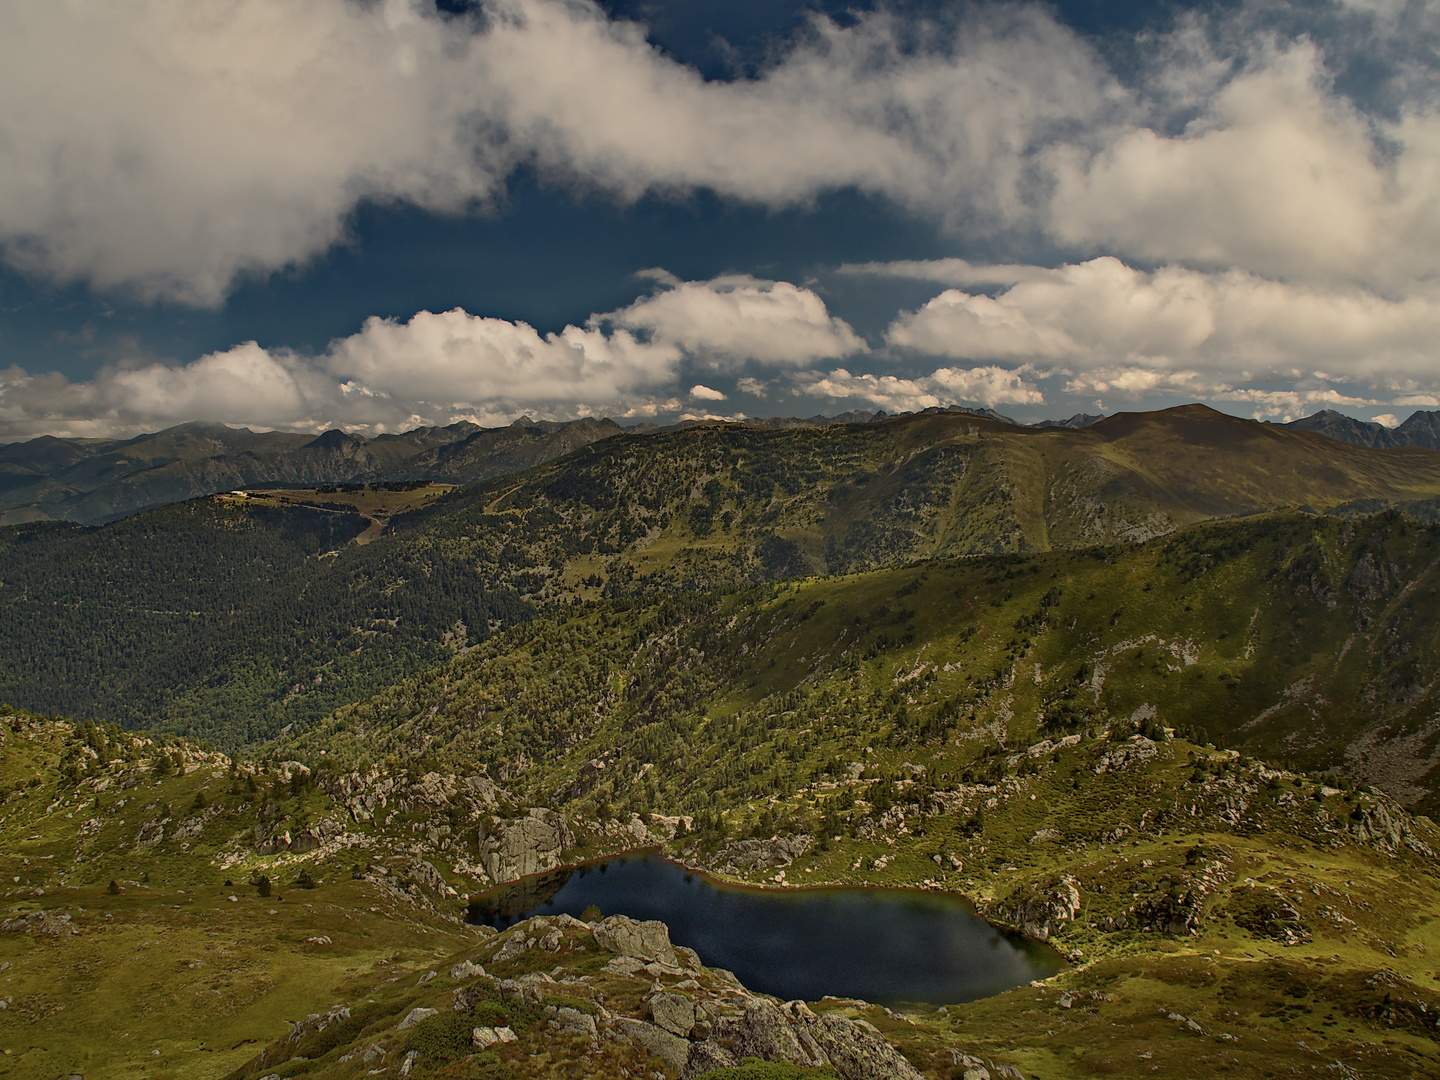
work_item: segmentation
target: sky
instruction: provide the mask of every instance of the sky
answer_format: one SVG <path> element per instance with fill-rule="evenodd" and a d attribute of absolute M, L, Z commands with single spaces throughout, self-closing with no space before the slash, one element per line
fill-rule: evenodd
<path fill-rule="evenodd" d="M 1391 425 L 1440 399 L 1440 0 L 988 3 L 697 0 L 12 0 L 0 17 L 0 441 L 51 435 L 115 437 L 199 419 L 263 429 L 381 433 L 430 424 L 610 416 L 623 423 L 910 410 L 955 404 L 993 408 L 1023 421 L 1203 402 L 1236 415 L 1283 421 L 1329 408 Z"/>

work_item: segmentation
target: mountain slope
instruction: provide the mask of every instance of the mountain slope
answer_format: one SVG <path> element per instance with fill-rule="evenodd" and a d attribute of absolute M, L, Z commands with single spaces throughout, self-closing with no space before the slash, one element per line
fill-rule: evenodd
<path fill-rule="evenodd" d="M 1389 515 L 1353 523 L 1298 514 L 1200 526 L 1138 547 L 932 561 L 898 569 L 747 590 L 603 604 L 545 617 L 383 692 L 282 743 L 282 753 L 314 760 L 323 748 L 328 769 L 360 769 L 387 755 L 406 761 L 421 753 L 450 771 L 477 764 L 550 806 L 581 797 L 604 800 L 619 811 L 701 814 L 762 798 L 780 775 L 802 783 L 839 776 L 836 754 L 864 739 L 882 760 L 904 757 L 954 777 L 987 765 L 974 756 L 988 742 L 1012 747 L 1125 724 L 1164 724 L 1217 744 L 1372 784 L 1427 813 L 1440 805 L 1440 581 L 1440 532 Z M 614 770 L 595 773 L 595 761 L 614 760 Z"/>
<path fill-rule="evenodd" d="M 482 429 L 467 421 L 367 439 L 333 429 L 316 437 L 280 432 L 261 433 L 196 422 L 127 440 L 64 440 L 47 437 L 0 447 L 0 525 L 50 519 L 86 524 L 112 520 L 149 508 L 234 489 L 277 486 L 302 487 L 355 482 L 430 479 L 469 483 L 532 466 L 622 430 L 612 422 L 587 420 L 566 424 L 535 424 L 522 420 L 507 428 Z"/>
<path fill-rule="evenodd" d="M 1417 450 L 1372 451 L 1194 409 L 1110 418 L 1083 429 L 1028 429 L 965 415 L 920 415 L 887 422 L 769 431 L 727 424 L 652 435 L 620 434 L 588 445 L 561 459 L 451 493 L 390 521 L 385 532 L 363 547 L 315 538 L 272 565 L 261 558 L 271 528 L 336 513 L 323 493 L 283 518 L 259 518 L 261 500 L 170 507 L 92 531 L 51 525 L 0 532 L 0 698 L 26 707 L 190 732 L 231 747 L 321 715 L 535 612 L 594 599 L 744 587 L 760 581 L 871 570 L 931 558 L 1086 547 L 1165 535 L 1188 523 L 1303 503 L 1324 507 L 1365 498 L 1373 508 L 1440 494 L 1440 454 Z M 194 552 L 219 553 L 213 566 Z"/>
<path fill-rule="evenodd" d="M 1281 426 L 1296 430 L 1317 432 L 1338 440 L 1358 445 L 1376 448 L 1388 448 L 1412 446 L 1430 449 L 1440 449 L 1440 411 L 1418 410 L 1395 428 L 1388 428 L 1378 423 L 1361 421 L 1329 409 Z"/>

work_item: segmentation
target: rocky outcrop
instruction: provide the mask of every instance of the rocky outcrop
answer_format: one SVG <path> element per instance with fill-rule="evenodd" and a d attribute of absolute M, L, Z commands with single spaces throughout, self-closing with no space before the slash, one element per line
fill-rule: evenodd
<path fill-rule="evenodd" d="M 1141 764 L 1158 756 L 1159 751 L 1155 742 L 1141 735 L 1136 735 L 1123 742 L 1109 748 L 1100 756 L 1095 767 L 1096 774 L 1122 770 L 1128 767 Z"/>
<path fill-rule="evenodd" d="M 564 816 L 555 811 L 542 808 L 531 808 L 525 817 L 510 820 L 494 819 L 480 830 L 478 845 L 480 862 L 495 883 L 502 883 L 553 869 L 561 863 L 561 852 L 574 845 L 574 837 Z"/>
<path fill-rule="evenodd" d="M 0 932 L 28 934 L 57 937 L 80 934 L 79 929 L 72 925 L 72 916 L 68 913 L 52 911 L 39 911 L 14 916 L 0 923 Z"/>
<path fill-rule="evenodd" d="M 356 822 L 372 820 L 377 810 L 393 806 L 399 813 L 446 813 L 457 805 L 463 805 L 474 813 L 494 809 L 501 793 L 494 783 L 482 776 L 457 777 L 433 772 L 426 773 L 417 780 L 407 782 L 405 777 L 385 776 L 374 769 L 367 773 L 353 772 L 323 779 L 323 789 L 345 808 Z"/>
<path fill-rule="evenodd" d="M 1082 907 L 1080 890 L 1074 878 L 1067 876 L 1040 893 L 1011 899 L 1011 903 L 997 906 L 995 913 L 999 918 L 1010 923 L 1027 935 L 1042 941 L 1047 941 L 1078 915 Z"/>
<path fill-rule="evenodd" d="M 286 1042 L 295 1046 L 309 1036 L 324 1030 L 333 1024 L 348 1021 L 352 1015 L 349 1007 L 338 1007 L 327 1011 L 309 1014 L 301 1021 L 294 1024 Z"/>
<path fill-rule="evenodd" d="M 922 1074 L 869 1023 L 831 1014 L 818 1017 L 800 1001 L 778 1005 L 766 999 L 755 998 L 748 1002 L 743 1015 L 717 1020 L 710 1038 L 690 1044 L 682 1076 L 690 1080 L 714 1068 L 736 1066 L 748 1057 L 812 1067 L 832 1066 L 843 1080 L 922 1080 Z"/>
<path fill-rule="evenodd" d="M 694 1001 L 682 994 L 672 992 L 662 991 L 654 994 L 646 1000 L 646 1007 L 649 1020 L 656 1025 L 680 1037 L 689 1037 L 695 1026 L 697 1017 Z"/>
<path fill-rule="evenodd" d="M 738 873 L 763 869 L 778 869 L 786 867 L 809 850 L 813 842 L 811 836 L 801 834 L 774 837 L 770 839 L 751 839 L 731 842 L 716 856 L 715 863 L 724 873 Z"/>
<path fill-rule="evenodd" d="M 691 1050 L 691 1043 L 656 1025 L 641 1020 L 625 1017 L 616 1017 L 614 1021 L 617 1028 L 627 1039 L 658 1057 L 673 1070 L 679 1071 L 685 1069 Z"/>
<path fill-rule="evenodd" d="M 1367 805 L 1357 806 L 1349 822 L 1349 830 L 1360 842 L 1369 844 L 1388 854 L 1396 854 L 1406 846 L 1420 854 L 1433 857 L 1433 850 L 1415 835 L 1409 826 L 1403 813 L 1378 800 Z"/>
<path fill-rule="evenodd" d="M 687 965 L 670 942 L 667 925 L 658 921 L 638 921 L 617 914 L 604 919 L 593 927 L 594 940 L 603 948 L 622 957 L 630 957 L 648 963 L 656 963 L 676 970 Z"/>

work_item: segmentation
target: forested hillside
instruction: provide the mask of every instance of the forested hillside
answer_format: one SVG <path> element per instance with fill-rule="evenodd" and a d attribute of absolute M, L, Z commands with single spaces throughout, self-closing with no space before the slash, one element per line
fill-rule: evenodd
<path fill-rule="evenodd" d="M 595 812 L 716 814 L 723 808 L 766 804 L 767 792 L 842 778 L 859 744 L 894 759 L 924 760 L 932 776 L 988 776 L 1005 767 L 996 750 L 1128 724 L 1134 731 L 1172 727 L 1196 739 L 1376 785 L 1419 810 L 1433 811 L 1440 784 L 1436 686 L 1440 684 L 1440 531 L 1391 515 L 1355 521 L 1291 514 L 1197 526 L 1145 545 L 932 561 L 900 569 L 723 592 L 613 601 L 552 615 L 502 634 L 447 664 L 349 707 L 282 747 L 330 770 L 366 770 L 377 760 L 422 761 L 449 772 L 479 764 L 547 806 L 586 796 Z M 818 828 L 816 821 L 766 822 L 761 830 Z"/>
<path fill-rule="evenodd" d="M 287 432 L 259 432 L 197 422 L 129 439 L 62 439 L 49 436 L 0 446 L 0 525 L 59 519 L 87 524 L 117 519 L 145 509 L 230 490 L 251 487 L 300 486 L 421 479 L 469 483 L 530 467 L 622 430 L 611 421 L 586 419 L 568 423 L 522 421 L 490 430 L 468 422 L 366 438 L 333 429 L 315 437 Z"/>
<path fill-rule="evenodd" d="M 920 415 L 887 422 L 771 430 L 727 424 L 652 435 L 618 434 L 536 468 L 462 489 L 391 521 L 386 532 L 367 545 L 343 543 L 356 522 L 330 521 L 324 500 L 274 519 L 256 506 L 200 502 L 167 508 L 94 530 L 39 525 L 0 531 L 0 698 L 28 708 L 189 733 L 232 747 L 262 739 L 293 723 L 303 725 L 534 614 L 585 601 L 746 588 L 754 583 L 895 567 L 922 559 L 1089 548 L 1161 537 L 1192 523 L 1302 505 L 1325 511 L 1423 504 L 1440 494 L 1440 454 L 1421 450 L 1371 450 L 1188 407 L 1155 414 L 1120 415 L 1081 429 L 1027 429 L 961 413 Z"/>

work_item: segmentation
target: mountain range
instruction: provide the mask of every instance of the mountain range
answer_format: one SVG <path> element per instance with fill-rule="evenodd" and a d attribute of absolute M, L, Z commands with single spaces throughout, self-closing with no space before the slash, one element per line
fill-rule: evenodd
<path fill-rule="evenodd" d="M 510 1080 L 526 1077 L 817 1080 L 1139 1077 L 1203 1069 L 1247 1077 L 1315 1071 L 1392 1078 L 1426 1075 L 1440 1051 L 1432 958 L 1440 942 L 1440 726 L 1440 453 L 1418 447 L 1376 448 L 1191 407 L 1040 427 L 954 410 L 839 422 L 707 423 L 644 431 L 522 425 L 395 451 L 386 487 L 345 481 L 225 490 L 90 526 L 46 520 L 0 528 L 0 737 L 1 1076 Z M 959 894 L 1052 959 L 1056 975 L 965 1003 L 777 1002 L 621 910 L 526 918 L 503 932 L 464 922 L 474 897 L 529 911 L 581 865 L 642 849 L 744 887 L 857 886 Z M 370 444 L 330 432 L 293 453 L 364 456 Z"/>

